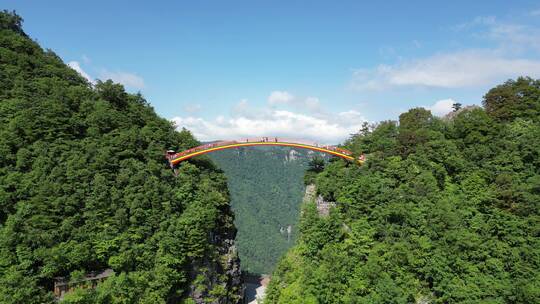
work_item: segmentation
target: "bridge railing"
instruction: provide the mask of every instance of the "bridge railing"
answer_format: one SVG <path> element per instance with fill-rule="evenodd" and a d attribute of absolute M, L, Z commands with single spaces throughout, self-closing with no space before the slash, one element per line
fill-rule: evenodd
<path fill-rule="evenodd" d="M 233 144 L 237 142 L 235 141 L 225 141 L 221 142 L 218 142 L 210 143 L 199 146 L 177 153 L 176 153 L 169 158 L 177 158 L 183 156 L 200 151 L 220 146 L 223 146 Z"/>
<path fill-rule="evenodd" d="M 274 137 L 258 137 L 254 138 L 248 138 L 240 140 L 225 141 L 221 141 L 210 143 L 205 144 L 177 153 L 170 151 L 167 152 L 167 159 L 171 160 L 194 153 L 205 150 L 218 147 L 231 145 L 236 144 L 244 143 L 248 143 L 269 142 L 298 144 L 311 146 L 337 152 L 348 156 L 352 156 L 352 152 L 345 149 L 330 145 L 322 145 L 314 142 L 310 142 L 305 140 L 289 139 Z"/>

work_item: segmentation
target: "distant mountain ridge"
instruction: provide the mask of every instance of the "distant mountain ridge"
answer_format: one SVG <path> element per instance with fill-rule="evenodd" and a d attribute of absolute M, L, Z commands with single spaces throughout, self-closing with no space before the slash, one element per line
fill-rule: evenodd
<path fill-rule="evenodd" d="M 272 272 L 278 260 L 294 242 L 297 234 L 297 225 L 304 188 L 303 177 L 309 160 L 314 153 L 310 151 L 279 147 L 252 147 L 220 151 L 208 154 L 211 159 L 223 170 L 226 176 L 231 195 L 231 203 L 235 216 L 235 224 L 238 229 L 237 240 L 242 267 L 246 271 L 259 274 Z M 292 226 L 291 239 L 287 242 L 287 229 L 288 225 Z"/>

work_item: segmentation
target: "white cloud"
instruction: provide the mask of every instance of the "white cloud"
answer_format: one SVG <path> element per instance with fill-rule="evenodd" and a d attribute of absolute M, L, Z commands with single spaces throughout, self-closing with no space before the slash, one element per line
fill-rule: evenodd
<path fill-rule="evenodd" d="M 452 109 L 453 104 L 457 103 L 458 102 L 452 99 L 444 99 L 442 100 L 436 101 L 433 105 L 425 107 L 429 110 L 435 115 L 438 116 L 443 116 L 447 114 L 452 111 L 453 111 L 453 107 Z"/>
<path fill-rule="evenodd" d="M 232 116 L 237 117 L 250 117 L 248 118 L 256 117 L 263 114 L 262 113 L 263 109 L 257 108 L 252 106 L 247 99 L 242 99 L 232 107 L 231 112 Z"/>
<path fill-rule="evenodd" d="M 373 69 L 356 70 L 353 74 L 352 88 L 362 90 L 375 90 L 398 86 L 418 86 L 452 88 L 485 85 L 515 77 L 525 75 L 533 77 L 540 77 L 540 60 L 513 58 L 507 58 L 497 51 L 483 50 L 467 50 L 459 52 L 440 54 L 425 58 L 409 61 L 395 65 L 380 65 Z"/>
<path fill-rule="evenodd" d="M 185 112 L 190 113 L 195 113 L 200 111 L 201 109 L 201 105 L 197 104 L 188 104 L 183 107 L 183 108 Z"/>
<path fill-rule="evenodd" d="M 456 26 L 454 29 L 458 31 L 468 31 L 474 38 L 482 38 L 490 40 L 499 44 L 498 49 L 518 53 L 525 50 L 540 50 L 540 29 L 528 25 L 504 22 L 500 21 L 494 16 L 490 16 L 486 17 L 476 17 L 473 21 Z M 536 11 L 534 11 L 529 14 L 534 15 Z M 540 10 L 538 10 L 539 16 L 540 14 Z"/>
<path fill-rule="evenodd" d="M 320 102 L 319 98 L 311 96 L 303 97 L 299 97 L 292 94 L 286 91 L 273 91 L 267 98 L 268 103 L 273 109 L 279 106 L 283 107 L 290 108 L 301 111 L 306 111 L 314 113 L 317 113 L 322 111 Z"/>
<path fill-rule="evenodd" d="M 498 21 L 496 17 L 488 16 L 486 17 L 476 17 L 473 21 L 454 26 L 454 30 L 468 34 L 477 39 L 483 39 L 495 44 L 494 48 L 476 49 L 467 49 L 451 52 L 444 52 L 421 58 L 405 60 L 401 59 L 399 63 L 390 65 L 382 64 L 372 68 L 355 70 L 352 77 L 351 88 L 361 90 L 377 90 L 409 86 L 450 88 L 473 87 L 495 84 L 502 81 L 520 76 L 530 76 L 536 78 L 540 76 L 540 59 L 538 55 L 540 48 L 540 29 L 526 25 L 507 23 Z"/>
<path fill-rule="evenodd" d="M 242 99 L 234 106 L 233 110 L 236 112 L 240 113 L 248 109 L 249 107 L 249 103 L 247 99 Z"/>
<path fill-rule="evenodd" d="M 82 68 L 80 65 L 80 63 L 76 61 L 71 61 L 67 63 L 67 65 L 77 72 L 91 83 L 94 84 L 95 82 Z"/>
<path fill-rule="evenodd" d="M 144 79 L 136 74 L 132 73 L 119 71 L 115 72 L 110 71 L 103 69 L 100 74 L 100 78 L 105 80 L 110 79 L 118 83 L 125 85 L 125 86 L 137 89 L 141 89 L 145 87 Z"/>
<path fill-rule="evenodd" d="M 311 111 L 312 112 L 320 112 L 321 110 L 321 106 L 319 98 L 315 97 L 307 97 L 303 102 L 303 104 L 307 110 Z"/>
<path fill-rule="evenodd" d="M 268 103 L 271 105 L 281 104 L 285 104 L 289 103 L 294 100 L 294 96 L 288 92 L 286 91 L 272 91 L 268 98 Z"/>
<path fill-rule="evenodd" d="M 117 83 L 119 83 L 131 88 L 137 89 L 141 89 L 145 87 L 144 79 L 136 74 L 127 72 L 119 71 L 110 71 L 106 69 L 101 69 L 100 73 L 98 78 L 105 80 L 110 79 Z M 87 73 L 83 69 L 79 61 L 71 61 L 66 64 L 76 71 L 82 76 L 87 79 L 90 83 L 95 84 L 96 81 Z M 87 65 L 90 64 L 91 61 L 89 57 L 83 54 L 82 57 L 83 62 Z"/>
<path fill-rule="evenodd" d="M 321 114 L 313 115 L 287 110 L 280 110 L 273 107 L 267 108 L 254 108 L 249 106 L 247 100 L 243 100 L 233 107 L 233 115 L 229 117 L 221 116 L 211 119 L 192 116 L 182 117 L 176 117 L 172 119 L 178 129 L 185 128 L 191 131 L 199 140 L 206 141 L 222 139 L 238 139 L 267 136 L 272 136 L 312 140 L 321 143 L 339 143 L 358 131 L 366 120 L 359 112 L 353 110 L 341 112 L 336 114 Z M 318 98 L 310 97 L 309 101 L 314 105 L 319 106 Z"/>
<path fill-rule="evenodd" d="M 469 30 L 472 28 L 479 26 L 488 26 L 496 24 L 497 20 L 495 16 L 477 16 L 471 21 L 462 23 L 452 27 L 452 29 L 458 31 Z"/>
<path fill-rule="evenodd" d="M 267 103 L 257 107 L 244 98 L 231 107 L 230 115 L 226 116 L 221 115 L 213 118 L 200 117 L 199 115 L 187 115 L 180 117 L 175 117 L 171 119 L 178 129 L 186 128 L 192 132 L 199 140 L 204 141 L 251 138 L 256 137 L 271 137 L 275 136 L 285 138 L 301 139 L 324 143 L 336 144 L 341 142 L 360 130 L 363 123 L 367 121 L 361 113 L 355 110 L 342 111 L 337 113 L 323 110 L 320 99 L 314 96 L 298 97 L 287 91 L 274 91 L 268 96 Z"/>
<path fill-rule="evenodd" d="M 536 28 L 532 28 L 528 26 L 516 24 L 510 24 L 498 23 L 489 26 L 488 32 L 484 36 L 500 43 L 500 49 L 509 52 L 521 53 L 529 50 L 540 51 L 540 30 Z"/>
<path fill-rule="evenodd" d="M 343 119 L 345 125 L 347 122 L 356 122 L 360 121 L 364 122 L 365 120 L 360 112 L 359 112 L 355 110 L 347 110 L 349 111 L 340 112 L 337 116 L 338 119 Z"/>

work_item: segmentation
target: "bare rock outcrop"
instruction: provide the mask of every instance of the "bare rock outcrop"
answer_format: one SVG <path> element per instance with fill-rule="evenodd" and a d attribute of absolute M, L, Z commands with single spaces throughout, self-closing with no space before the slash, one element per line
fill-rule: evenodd
<path fill-rule="evenodd" d="M 303 202 L 306 203 L 311 202 L 315 202 L 316 204 L 317 210 L 320 216 L 325 217 L 329 215 L 330 211 L 330 209 L 335 207 L 337 202 L 325 201 L 321 194 L 317 196 L 317 192 L 315 184 L 311 184 L 306 186 L 305 194 L 304 197 Z"/>
<path fill-rule="evenodd" d="M 235 236 L 236 232 L 233 228 L 209 236 L 212 243 L 217 246 L 217 250 L 200 261 L 195 263 L 190 274 L 193 284 L 191 284 L 188 296 L 198 304 L 238 304 L 242 302 L 243 292 L 243 283 L 237 247 L 235 243 Z"/>

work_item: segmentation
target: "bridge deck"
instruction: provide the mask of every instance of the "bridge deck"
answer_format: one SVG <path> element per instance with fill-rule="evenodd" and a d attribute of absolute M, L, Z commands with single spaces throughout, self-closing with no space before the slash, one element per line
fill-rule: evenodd
<path fill-rule="evenodd" d="M 278 140 L 278 138 L 271 138 L 265 137 L 257 141 L 248 139 L 245 141 L 224 141 L 206 144 L 177 153 L 172 153 L 166 156 L 172 166 L 177 165 L 179 163 L 190 158 L 200 155 L 216 151 L 227 149 L 251 146 L 279 146 L 301 148 L 325 153 L 337 156 L 349 160 L 353 160 L 355 159 L 352 152 L 335 146 L 327 145 L 309 144 L 305 142 L 297 142 Z M 364 161 L 363 156 L 358 159 L 360 163 Z"/>

